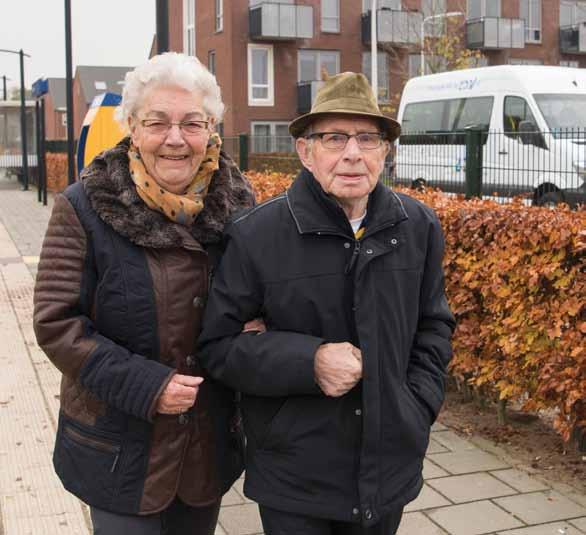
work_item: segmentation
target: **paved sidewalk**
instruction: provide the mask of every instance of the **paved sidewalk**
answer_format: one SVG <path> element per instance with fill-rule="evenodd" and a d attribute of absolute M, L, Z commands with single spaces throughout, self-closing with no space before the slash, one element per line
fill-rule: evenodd
<path fill-rule="evenodd" d="M 59 374 L 36 345 L 32 328 L 32 292 L 42 238 L 50 213 L 50 208 L 37 203 L 36 191 L 21 192 L 15 181 L 0 178 L 0 341 L 0 503 L 0 535 L 89 535 L 91 531 L 87 508 L 64 490 L 53 471 L 51 460 L 58 408 Z M 424 468 L 425 486 L 418 499 L 408 506 L 399 531 L 399 535 L 478 535 L 482 534 L 517 535 L 586 535 L 586 497 L 563 485 L 555 485 L 527 474 L 500 450 L 487 442 L 465 440 L 438 423 L 434 428 Z M 255 535 L 263 533 L 256 506 L 243 496 L 241 479 L 224 498 L 217 535 Z"/>

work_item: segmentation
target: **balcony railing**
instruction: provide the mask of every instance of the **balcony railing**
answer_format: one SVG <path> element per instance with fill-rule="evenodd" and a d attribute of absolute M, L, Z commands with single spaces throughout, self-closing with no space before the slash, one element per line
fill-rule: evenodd
<path fill-rule="evenodd" d="M 251 39 L 260 40 L 283 40 L 308 39 L 313 37 L 313 7 L 304 5 L 273 3 L 263 3 L 249 9 L 249 30 Z"/>
<path fill-rule="evenodd" d="M 314 80 L 310 81 L 299 82 L 297 86 L 297 110 L 299 114 L 308 113 L 311 109 L 312 104 L 315 98 L 317 92 L 323 84 L 323 81 L 318 81 Z"/>
<path fill-rule="evenodd" d="M 499 18 L 495 17 L 486 17 L 480 19 L 468 20 L 466 24 L 467 47 L 473 49 L 482 49 L 486 50 L 493 49 L 525 48 L 525 23 L 524 19 Z"/>
<path fill-rule="evenodd" d="M 575 25 L 562 27 L 560 29 L 560 51 L 563 53 L 586 54 L 586 22 L 582 22 Z"/>
<path fill-rule="evenodd" d="M 406 46 L 419 44 L 420 39 L 420 30 L 423 17 L 422 12 L 410 11 L 403 11 L 388 9 L 377 10 L 377 39 L 379 43 L 386 43 L 398 46 Z M 369 45 L 371 40 L 371 11 L 362 15 L 362 40 L 364 44 Z"/>

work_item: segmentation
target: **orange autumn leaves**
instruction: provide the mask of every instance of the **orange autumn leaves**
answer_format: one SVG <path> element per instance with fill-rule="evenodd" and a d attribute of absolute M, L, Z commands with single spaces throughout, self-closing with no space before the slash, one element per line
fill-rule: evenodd
<path fill-rule="evenodd" d="M 445 269 L 448 298 L 458 323 L 454 338 L 454 357 L 451 367 L 451 374 L 495 399 L 523 400 L 525 410 L 555 409 L 555 427 L 566 441 L 574 428 L 586 427 L 586 350 L 584 342 L 586 331 L 586 276 L 584 259 L 586 251 L 586 211 L 527 207 L 520 202 L 502 205 L 492 201 L 468 201 L 433 191 L 402 190 L 435 209 L 441 221 L 446 239 Z M 247 173 L 260 202 L 281 192 L 290 185 L 294 176 L 277 173 L 252 173 Z"/>

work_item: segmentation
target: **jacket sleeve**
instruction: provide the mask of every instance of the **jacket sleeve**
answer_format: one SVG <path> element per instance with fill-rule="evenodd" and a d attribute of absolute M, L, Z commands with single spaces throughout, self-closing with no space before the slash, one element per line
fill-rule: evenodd
<path fill-rule="evenodd" d="M 142 419 L 152 420 L 158 398 L 175 371 L 157 362 L 133 353 L 97 332 L 90 318 L 90 308 L 93 297 L 93 290 L 87 282 L 93 278 L 89 274 L 93 269 L 88 252 L 88 239 L 73 207 L 65 196 L 59 195 L 56 200 L 42 247 L 34 293 L 34 310 L 33 323 L 38 344 L 61 372 L 79 382 L 99 399 L 120 410 Z"/>
<path fill-rule="evenodd" d="M 442 229 L 436 216 L 432 211 L 432 220 L 428 237 L 427 251 L 420 297 L 418 326 L 413 340 L 407 374 L 408 385 L 417 397 L 424 403 L 431 413 L 432 421 L 437 417 L 444 399 L 446 370 L 452 356 L 451 337 L 456 324 L 449 307 L 445 293 L 442 263 L 444 251 L 444 241 Z"/>
<path fill-rule="evenodd" d="M 213 281 L 205 312 L 202 332 L 199 338 L 199 356 L 202 363 L 213 377 L 233 388 L 247 394 L 262 396 L 281 396 L 322 394 L 314 379 L 314 356 L 323 339 L 300 333 L 286 331 L 270 330 L 261 334 L 240 332 L 246 322 L 257 317 L 262 317 L 263 301 L 262 284 L 247 253 L 245 243 L 233 225 L 226 237 L 228 243 Z"/>

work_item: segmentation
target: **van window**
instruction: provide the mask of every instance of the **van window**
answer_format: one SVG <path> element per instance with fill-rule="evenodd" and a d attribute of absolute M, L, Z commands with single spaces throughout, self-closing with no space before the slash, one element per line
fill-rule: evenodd
<path fill-rule="evenodd" d="M 494 97 L 475 97 L 414 103 L 406 105 L 401 122 L 403 134 L 400 140 L 401 144 L 465 144 L 464 130 L 468 127 L 474 125 L 481 126 L 483 130 L 488 131 L 494 101 Z M 486 135 L 483 140 L 486 142 Z"/>
<path fill-rule="evenodd" d="M 530 108 L 528 103 L 524 98 L 515 96 L 507 96 L 504 100 L 503 127 L 504 132 L 507 137 L 523 142 L 525 144 L 532 144 L 544 148 L 546 144 L 541 133 L 536 133 L 533 135 L 526 135 L 521 132 L 519 127 L 521 122 L 525 121 L 533 124 L 536 132 L 537 130 L 537 122 Z"/>

